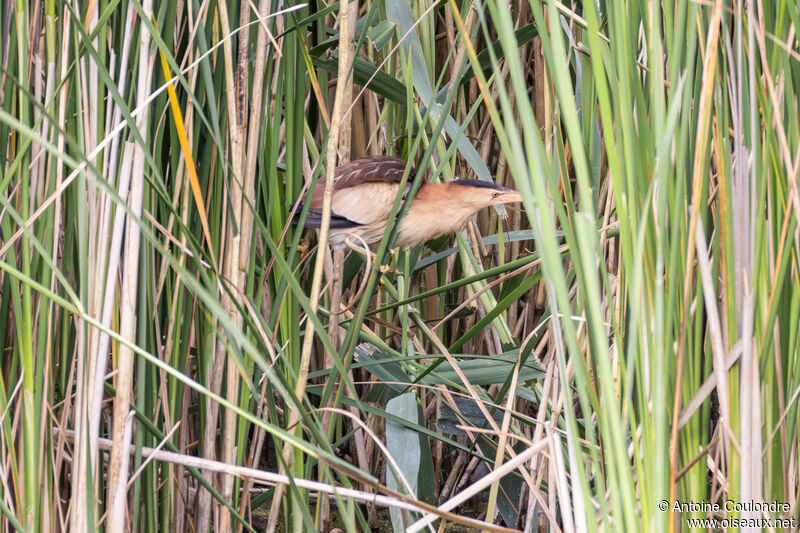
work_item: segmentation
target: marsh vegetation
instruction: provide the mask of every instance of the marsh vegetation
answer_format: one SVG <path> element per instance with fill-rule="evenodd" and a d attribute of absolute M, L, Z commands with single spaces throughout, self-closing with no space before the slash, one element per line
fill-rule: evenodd
<path fill-rule="evenodd" d="M 0 529 L 26 531 L 275 531 L 427 529 L 558 531 L 668 531 L 709 512 L 660 512 L 658 502 L 786 502 L 790 510 L 766 516 L 797 516 L 800 370 L 799 105 L 798 5 L 784 0 L 633 2 L 369 0 L 338 2 L 98 0 L 89 2 L 17 1 L 3 3 L 0 125 L 0 385 Z M 409 161 L 405 177 L 413 192 L 424 180 L 483 179 L 517 189 L 523 203 L 480 212 L 463 231 L 410 248 L 393 248 L 397 232 L 390 229 L 369 254 L 330 255 L 317 233 L 292 224 L 293 204 L 307 187 L 323 187 L 338 164 L 379 153 Z M 748 518 L 748 512 L 722 512 L 718 518 Z M 397 197 L 392 214 L 402 216 L 405 204 Z"/>

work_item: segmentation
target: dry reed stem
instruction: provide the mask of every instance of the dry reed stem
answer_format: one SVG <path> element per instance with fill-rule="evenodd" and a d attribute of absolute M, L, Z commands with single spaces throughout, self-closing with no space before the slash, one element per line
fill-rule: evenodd
<path fill-rule="evenodd" d="M 114 444 L 109 461 L 108 498 L 110 502 L 108 531 L 115 533 L 124 532 L 126 521 L 127 487 L 129 454 L 123 452 L 131 437 L 132 428 L 129 417 L 132 393 L 134 352 L 122 343 L 119 349 L 116 396 L 114 402 L 113 440 Z M 125 243 L 125 259 L 123 265 L 123 280 L 120 310 L 120 336 L 134 343 L 136 338 L 137 298 L 138 293 L 140 228 L 131 217 L 127 217 L 129 221 Z M 140 49 L 137 92 L 140 105 L 149 92 L 155 55 L 150 52 L 150 34 L 145 24 L 140 22 L 139 51 Z M 129 204 L 134 217 L 141 218 L 144 187 L 145 158 L 143 145 L 135 145 Z M 143 114 L 136 120 L 136 126 L 146 139 L 149 114 Z M 152 0 L 145 0 L 143 4 L 144 14 L 149 18 L 152 13 Z"/>
<path fill-rule="evenodd" d="M 461 516 L 398 493 L 394 493 L 384 487 L 379 487 L 384 494 L 365 492 L 306 479 L 265 471 L 217 461 L 207 460 L 193 456 L 147 447 L 140 447 L 142 457 L 150 459 L 218 473 L 224 473 L 277 487 L 293 484 L 302 489 L 315 492 L 338 496 L 345 499 L 351 499 L 367 504 L 408 510 L 419 513 L 427 513 L 431 521 L 442 518 L 451 522 L 487 531 L 501 533 L 518 533 L 518 530 L 503 527 L 471 518 Z M 517 462 L 504 464 L 508 473 L 535 454 L 540 452 L 539 447 L 525 452 Z M 75 431 L 53 428 L 53 433 L 71 440 L 75 438 Z M 114 445 L 111 439 L 100 438 L 97 445 L 100 450 L 109 451 Z M 131 454 L 136 453 L 136 447 L 130 444 L 124 452 Z M 451 503 L 447 507 L 453 508 L 456 504 Z M 481 490 L 472 488 L 470 492 Z"/>
<path fill-rule="evenodd" d="M 695 147 L 706 147 L 709 135 L 711 118 L 713 113 L 712 99 L 717 59 L 718 40 L 721 25 L 722 5 L 721 0 L 717 0 L 714 5 L 707 36 L 703 67 L 702 85 L 698 112 L 699 118 L 696 133 Z M 693 168 L 691 207 L 688 235 L 694 235 L 699 213 L 703 179 L 702 172 L 707 151 L 699 148 L 695 153 Z M 677 413 L 680 409 L 680 396 L 686 327 L 689 316 L 689 303 L 685 302 L 680 328 L 676 372 L 677 376 L 674 393 L 673 412 Z M 670 443 L 670 488 L 669 501 L 674 501 L 675 489 L 675 477 L 677 473 L 678 447 L 678 424 L 676 418 L 672 424 Z M 692 279 L 695 246 L 687 246 L 683 285 L 683 295 L 690 296 L 690 286 Z"/>
<path fill-rule="evenodd" d="M 323 197 L 322 216 L 319 232 L 319 251 L 316 257 L 310 295 L 311 313 L 318 310 L 324 267 L 324 254 L 320 252 L 327 246 L 328 235 L 331 215 L 331 204 L 340 132 L 345 115 L 344 108 L 349 105 L 351 94 L 348 98 L 345 84 L 339 83 L 336 90 L 327 147 L 325 188 Z M 346 80 L 349 74 L 349 69 L 353 52 L 353 37 L 355 30 L 355 21 L 351 19 L 349 2 L 345 1 L 339 7 L 339 48 L 338 81 Z M 302 399 L 304 395 L 311 358 L 311 351 L 315 330 L 313 321 L 307 321 L 295 391 L 296 398 Z M 270 519 L 267 530 L 271 532 L 275 530 L 283 489 L 280 487 L 276 489 L 271 508 Z M 283 449 L 284 462 L 290 470 L 293 464 L 293 446 L 287 442 Z M 286 428 L 294 428 L 301 418 L 300 408 L 292 408 Z M 296 503 L 293 498 L 293 515 L 296 521 L 301 521 L 302 517 Z M 295 522 L 295 526 L 299 526 L 301 522 Z"/>

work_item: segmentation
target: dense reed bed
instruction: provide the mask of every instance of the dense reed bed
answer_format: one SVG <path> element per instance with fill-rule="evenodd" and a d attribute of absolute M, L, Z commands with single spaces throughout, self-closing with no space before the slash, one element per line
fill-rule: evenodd
<path fill-rule="evenodd" d="M 800 368 L 800 259 L 798 171 L 800 159 L 798 5 L 784 0 L 629 2 L 366 0 L 348 3 L 255 1 L 15 0 L 2 9 L 0 136 L 0 386 L 0 529 L 26 531 L 413 531 L 662 531 L 691 529 L 688 520 L 797 517 Z M 337 165 L 370 153 L 403 157 L 419 171 L 408 183 L 466 177 L 492 180 L 522 192 L 522 207 L 484 211 L 459 234 L 394 252 L 392 230 L 368 257 L 351 251 L 340 261 L 318 245 L 320 236 L 291 224 L 292 204 L 306 187 L 324 187 Z M 786 504 L 755 513 L 753 501 Z"/>

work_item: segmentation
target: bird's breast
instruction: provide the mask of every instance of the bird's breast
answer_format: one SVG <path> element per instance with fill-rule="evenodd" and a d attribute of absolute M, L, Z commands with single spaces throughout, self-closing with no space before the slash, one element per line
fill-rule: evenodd
<path fill-rule="evenodd" d="M 401 226 L 397 241 L 397 246 L 411 246 L 420 244 L 443 235 L 453 233 L 461 229 L 465 226 L 473 212 L 471 209 L 465 208 L 455 210 L 445 209 L 442 205 L 429 203 L 415 199 L 405 218 L 401 222 Z"/>

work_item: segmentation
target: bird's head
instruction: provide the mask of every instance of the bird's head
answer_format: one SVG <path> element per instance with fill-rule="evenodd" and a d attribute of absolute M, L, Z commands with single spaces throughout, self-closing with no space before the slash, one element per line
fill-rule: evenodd
<path fill-rule="evenodd" d="M 448 182 L 448 193 L 453 195 L 454 199 L 463 203 L 471 206 L 475 209 L 480 209 L 498 204 L 517 203 L 522 201 L 522 197 L 518 191 L 495 184 L 491 182 L 475 179 L 461 179 Z"/>

